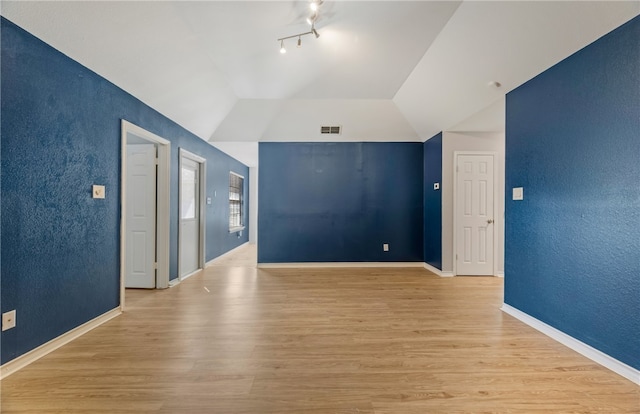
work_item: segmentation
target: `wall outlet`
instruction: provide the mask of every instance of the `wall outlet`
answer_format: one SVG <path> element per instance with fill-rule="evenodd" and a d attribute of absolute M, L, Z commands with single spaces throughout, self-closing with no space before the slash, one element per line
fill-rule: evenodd
<path fill-rule="evenodd" d="M 439 190 L 440 188 L 440 183 L 434 183 L 434 190 Z"/>
<path fill-rule="evenodd" d="M 16 310 L 12 310 L 2 314 L 2 331 L 6 331 L 7 330 L 15 327 L 16 325 Z"/>
<path fill-rule="evenodd" d="M 388 252 L 389 250 L 389 245 L 390 244 L 387 243 L 383 244 L 383 250 L 384 252 Z"/>

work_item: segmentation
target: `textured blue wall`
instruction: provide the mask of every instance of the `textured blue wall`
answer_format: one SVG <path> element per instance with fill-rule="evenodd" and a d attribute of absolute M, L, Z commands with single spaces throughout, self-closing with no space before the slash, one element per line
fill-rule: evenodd
<path fill-rule="evenodd" d="M 640 370 L 640 17 L 633 20 L 563 61 L 507 95 L 506 140 L 506 217 L 505 302 L 635 368 Z M 511 201 L 511 188 L 524 186 L 524 201 Z"/>
<path fill-rule="evenodd" d="M 258 244 L 258 259 L 260 263 L 295 262 L 347 262 L 422 261 L 422 206 L 422 143 L 260 143 L 259 152 L 260 159 L 259 192 L 260 196 Z M 390 243 L 390 252 L 383 252 L 382 243 Z"/>
<path fill-rule="evenodd" d="M 2 185 L 1 192 L 1 312 L 17 309 L 17 327 L 2 333 L 2 364 L 118 306 L 120 261 L 119 250 L 120 163 L 120 120 L 123 118 L 172 141 L 171 198 L 171 277 L 177 277 L 178 146 L 208 159 L 208 193 L 218 192 L 213 205 L 207 207 L 207 261 L 247 240 L 248 231 L 240 238 L 228 232 L 228 174 L 230 169 L 248 177 L 248 168 L 212 147 L 104 79 L 2 18 L 1 23 L 1 129 L 2 133 L 1 166 Z M 91 199 L 92 184 L 105 184 L 107 197 L 103 200 Z"/>
<path fill-rule="evenodd" d="M 434 190 L 433 183 L 442 183 L 442 132 L 427 140 L 423 145 L 424 159 L 424 230 L 424 262 L 442 270 L 442 194 L 441 190 Z"/>

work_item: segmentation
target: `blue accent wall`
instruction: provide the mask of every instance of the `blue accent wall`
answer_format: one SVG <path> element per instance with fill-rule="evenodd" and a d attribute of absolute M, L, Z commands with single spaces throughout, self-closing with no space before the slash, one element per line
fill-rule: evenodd
<path fill-rule="evenodd" d="M 424 262 L 438 269 L 442 270 L 442 194 L 441 190 L 434 190 L 434 183 L 438 183 L 442 184 L 442 131 L 428 140 L 423 145 L 423 154 L 424 162 L 423 166 L 424 180 Z"/>
<path fill-rule="evenodd" d="M 624 25 L 551 68 L 507 95 L 506 120 L 506 215 L 505 302 L 510 305 L 635 368 L 640 370 L 640 16 Z M 511 201 L 511 188 L 524 186 L 524 201 Z"/>
<path fill-rule="evenodd" d="M 1 271 L 1 312 L 17 309 L 17 327 L 2 333 L 1 362 L 5 363 L 102 314 L 119 306 L 120 241 L 120 192 L 121 146 L 120 121 L 125 119 L 171 141 L 172 160 L 171 175 L 171 243 L 170 272 L 172 278 L 177 278 L 178 148 L 182 147 L 207 159 L 207 192 L 214 204 L 207 206 L 207 261 L 247 241 L 248 228 L 242 237 L 228 233 L 228 175 L 230 169 L 248 178 L 247 167 L 214 148 L 111 83 L 37 39 L 2 17 L 1 28 L 1 167 L 2 184 L 0 213 L 2 254 Z M 92 184 L 106 185 L 106 200 L 91 199 Z M 248 179 L 244 198 L 248 200 Z M 248 218 L 248 201 L 244 212 Z"/>
<path fill-rule="evenodd" d="M 259 186 L 260 198 L 258 244 L 258 260 L 262 263 L 297 262 L 422 262 L 423 253 L 422 242 L 423 215 L 422 190 L 422 143 L 260 143 L 259 150 L 260 163 Z M 390 252 L 383 252 L 382 243 L 390 243 Z"/>

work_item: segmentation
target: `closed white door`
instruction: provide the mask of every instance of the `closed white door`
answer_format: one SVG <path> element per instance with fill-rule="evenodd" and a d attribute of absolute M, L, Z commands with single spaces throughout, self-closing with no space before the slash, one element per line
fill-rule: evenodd
<path fill-rule="evenodd" d="M 156 252 L 156 239 L 155 235 L 156 227 L 156 147 L 152 144 L 143 144 L 141 145 L 127 145 L 126 188 L 126 231 L 125 286 L 129 288 L 156 288 L 155 256 Z"/>
<path fill-rule="evenodd" d="M 458 154 L 456 160 L 456 275 L 494 275 L 494 155 L 468 155 Z"/>
<path fill-rule="evenodd" d="M 200 268 L 200 193 L 200 164 L 193 160 L 183 157 L 181 161 L 180 188 L 180 230 L 179 234 L 180 264 L 180 277 L 187 276 Z"/>

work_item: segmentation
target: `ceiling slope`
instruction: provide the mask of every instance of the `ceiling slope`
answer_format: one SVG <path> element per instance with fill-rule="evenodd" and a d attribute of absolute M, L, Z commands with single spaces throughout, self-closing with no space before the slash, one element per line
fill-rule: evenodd
<path fill-rule="evenodd" d="M 455 129 L 495 129 L 503 121 L 494 117 L 503 116 L 504 94 L 640 13 L 639 1 L 539 1 L 324 1 L 317 26 L 321 38 L 302 37 L 302 48 L 295 48 L 295 38 L 287 41 L 288 54 L 280 55 L 277 38 L 307 31 L 308 1 L 2 1 L 2 15 L 102 76 L 202 138 L 221 147 L 243 162 L 254 163 L 257 145 L 240 144 L 262 141 L 315 141 L 328 139 L 318 133 L 320 125 L 342 125 L 343 133 L 338 140 L 389 141 L 416 141 L 428 139 L 439 131 Z M 499 81 L 503 86 L 499 89 L 488 87 L 489 81 Z M 254 155 L 245 157 L 239 148 L 250 148 Z M 493 103 L 493 108 L 473 116 Z"/>
<path fill-rule="evenodd" d="M 507 92 L 523 83 L 637 15 L 640 11 L 640 2 L 587 1 L 547 2 L 508 1 L 504 2 L 484 2 L 468 1 L 461 5 L 395 96 L 394 101 L 421 138 L 425 140 L 439 132 L 450 128 L 500 99 Z M 488 85 L 492 80 L 502 83 L 500 90 Z"/>

